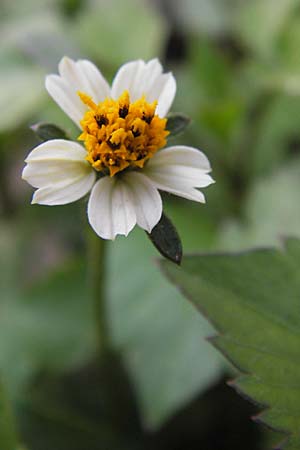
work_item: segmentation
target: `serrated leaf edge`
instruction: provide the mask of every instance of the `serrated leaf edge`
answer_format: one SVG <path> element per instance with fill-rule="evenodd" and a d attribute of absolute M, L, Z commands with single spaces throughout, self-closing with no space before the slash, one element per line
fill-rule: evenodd
<path fill-rule="evenodd" d="M 177 280 L 164 269 L 164 261 L 159 260 L 160 269 L 164 274 L 176 287 L 179 291 L 208 321 L 216 330 L 216 333 L 205 338 L 209 342 L 228 360 L 239 373 L 234 379 L 228 381 L 227 384 L 235 390 L 240 395 L 253 404 L 264 409 L 259 414 L 250 417 L 254 422 L 258 423 L 272 431 L 281 433 L 286 436 L 274 447 L 270 450 L 284 450 L 284 446 L 288 443 L 288 440 L 292 433 L 284 430 L 273 427 L 264 421 L 261 417 L 264 413 L 272 408 L 271 406 L 260 403 L 248 395 L 241 389 L 237 388 L 236 383 L 242 375 L 254 376 L 252 372 L 247 372 L 240 368 L 224 350 L 220 348 L 215 341 L 219 337 L 225 335 L 207 314 L 205 308 L 198 305 L 195 305 L 189 294 L 183 287 L 179 285 Z M 260 246 L 251 248 L 251 249 L 232 252 L 228 251 L 216 252 L 191 253 L 187 256 L 195 257 L 200 256 L 200 257 L 211 256 L 225 256 L 229 254 L 233 254 L 237 256 L 252 253 L 259 251 L 266 252 L 282 251 L 287 249 L 287 243 L 293 240 L 295 238 L 285 237 L 281 236 L 281 247 Z"/>

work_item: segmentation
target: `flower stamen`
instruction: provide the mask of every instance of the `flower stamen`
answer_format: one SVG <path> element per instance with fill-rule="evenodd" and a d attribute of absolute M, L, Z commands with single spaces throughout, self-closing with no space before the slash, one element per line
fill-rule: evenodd
<path fill-rule="evenodd" d="M 83 141 L 87 151 L 87 161 L 98 171 L 108 172 L 112 176 L 128 167 L 137 168 L 142 168 L 147 161 L 161 148 L 166 145 L 166 138 L 169 133 L 166 129 L 167 120 L 154 113 L 158 102 L 148 103 L 144 96 L 131 104 L 128 91 L 124 91 L 117 101 L 107 97 L 103 102 L 95 104 L 91 97 L 84 93 L 78 92 L 80 99 L 90 108 L 84 115 L 80 123 L 83 130 L 78 139 Z"/>

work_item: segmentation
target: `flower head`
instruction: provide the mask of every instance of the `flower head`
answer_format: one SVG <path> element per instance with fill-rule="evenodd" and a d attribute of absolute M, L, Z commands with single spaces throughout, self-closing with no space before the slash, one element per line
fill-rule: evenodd
<path fill-rule="evenodd" d="M 47 205 L 58 205 L 72 202 L 81 198 L 91 191 L 88 204 L 88 219 L 95 232 L 104 239 L 114 239 L 117 234 L 127 235 L 136 224 L 150 232 L 160 219 L 162 212 L 162 201 L 158 190 L 163 190 L 182 197 L 200 202 L 205 202 L 204 196 L 197 188 L 204 188 L 213 182 L 209 174 L 211 169 L 207 158 L 200 150 L 185 146 L 165 147 L 168 134 L 166 116 L 173 101 L 176 90 L 176 83 L 172 73 L 163 73 L 161 64 L 156 58 L 146 63 L 141 60 L 130 62 L 121 66 L 114 79 L 111 88 L 94 64 L 86 60 L 75 61 L 64 56 L 59 65 L 59 75 L 50 75 L 46 77 L 46 88 L 52 97 L 63 110 L 80 128 L 78 139 L 83 144 L 63 139 L 56 139 L 45 142 L 32 150 L 25 161 L 26 165 L 21 176 L 36 189 L 31 202 Z"/>

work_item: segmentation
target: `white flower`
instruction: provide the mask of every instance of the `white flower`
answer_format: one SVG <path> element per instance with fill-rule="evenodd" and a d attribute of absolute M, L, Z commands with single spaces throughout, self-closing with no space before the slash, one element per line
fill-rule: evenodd
<path fill-rule="evenodd" d="M 162 212 L 162 201 L 158 190 L 166 191 L 181 197 L 200 202 L 205 202 L 204 196 L 197 188 L 203 188 L 214 182 L 209 174 L 211 168 L 207 158 L 200 150 L 186 146 L 172 146 L 159 150 L 166 144 L 166 116 L 173 101 L 176 90 L 176 83 L 172 73 L 163 73 L 161 63 L 156 59 L 146 62 L 139 60 L 130 62 L 121 66 L 114 79 L 111 88 L 94 64 L 86 60 L 75 61 L 64 56 L 59 65 L 59 75 L 50 75 L 46 77 L 46 87 L 49 93 L 66 114 L 77 124 L 81 131 L 79 139 L 84 141 L 84 146 L 76 142 L 61 139 L 46 141 L 31 151 L 27 158 L 22 177 L 36 189 L 31 202 L 47 205 L 59 205 L 69 203 L 81 198 L 91 191 L 87 211 L 90 224 L 98 235 L 105 239 L 114 239 L 117 234 L 127 235 L 136 224 L 150 232 L 160 219 Z"/>

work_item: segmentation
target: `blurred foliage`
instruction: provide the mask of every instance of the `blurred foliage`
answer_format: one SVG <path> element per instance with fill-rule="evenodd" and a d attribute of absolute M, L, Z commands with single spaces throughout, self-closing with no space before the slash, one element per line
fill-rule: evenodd
<path fill-rule="evenodd" d="M 152 428 L 156 427 L 164 420 L 180 405 L 184 403 L 219 377 L 226 365 L 202 338 L 212 330 L 204 318 L 195 318 L 192 308 L 184 303 L 181 298 L 163 278 L 158 269 L 153 263 L 153 258 L 156 254 L 144 233 L 137 231 L 127 238 L 121 239 L 111 245 L 111 255 L 109 275 L 110 287 L 108 302 L 111 314 L 113 338 L 117 348 L 121 348 L 125 361 L 136 387 L 143 420 L 146 426 Z M 199 351 L 202 358 L 195 358 Z"/>
<path fill-rule="evenodd" d="M 167 30 L 166 23 L 159 14 L 144 2 L 137 0 L 115 0 L 112 2 L 101 0 L 97 2 L 87 2 L 89 6 L 85 5 L 82 11 L 78 16 L 73 25 L 74 37 L 80 46 L 83 52 L 87 52 L 93 60 L 99 61 L 108 67 L 117 67 L 120 63 L 132 59 L 136 59 L 140 58 L 149 59 L 161 53 L 161 45 L 166 36 Z M 136 19 L 138 13 L 138 21 Z"/>
<path fill-rule="evenodd" d="M 253 245 L 279 244 L 279 236 L 290 234 L 299 236 L 298 192 L 299 188 L 300 114 L 299 42 L 300 0 L 257 0 L 249 2 L 242 0 L 111 0 L 30 0 L 13 2 L 4 0 L 0 5 L 0 209 L 1 286 L 0 371 L 4 391 L 11 402 L 20 434 L 28 450 L 99 449 L 139 449 L 143 448 L 224 450 L 269 448 L 274 440 L 273 434 L 259 432 L 256 425 L 248 423 L 249 411 L 240 417 L 237 411 L 245 411 L 249 405 L 234 396 L 228 401 L 222 375 L 233 372 L 203 338 L 212 329 L 160 274 L 155 261 L 156 254 L 144 233 L 138 230 L 125 239 L 119 238 L 109 245 L 108 294 L 107 302 L 115 354 L 113 361 L 95 362 L 97 342 L 86 260 L 85 235 L 85 203 L 53 208 L 29 205 L 32 190 L 19 179 L 25 156 L 37 141 L 28 126 L 41 121 L 57 124 L 77 138 L 75 127 L 47 95 L 43 85 L 45 74 L 57 71 L 57 64 L 62 56 L 91 58 L 110 80 L 119 65 L 130 59 L 159 57 L 176 76 L 178 89 L 173 110 L 192 117 L 192 122 L 182 135 L 170 138 L 170 143 L 183 143 L 203 149 L 210 159 L 216 184 L 206 191 L 207 202 L 205 206 L 164 195 L 165 211 L 174 223 L 182 239 L 184 252 L 222 248 L 243 248 Z M 218 415 L 217 410 L 223 410 L 223 416 L 233 420 L 225 426 Z"/>
<path fill-rule="evenodd" d="M 7 399 L 7 397 L 3 386 L 1 382 L 0 391 L 0 418 L 1 416 L 0 425 L 0 444 L 1 448 L 9 450 L 17 450 L 15 449 L 22 450 L 18 445 L 18 441 L 15 424 L 12 416 L 12 412 L 10 404 Z"/>
<path fill-rule="evenodd" d="M 246 248 L 252 245 L 259 246 L 273 245 L 281 246 L 281 239 L 290 236 L 298 236 L 300 228 L 300 212 L 297 208 L 298 194 L 300 187 L 300 159 L 297 157 L 283 167 L 278 169 L 273 173 L 260 180 L 250 193 L 245 203 L 244 211 L 245 217 L 242 223 L 235 220 L 228 221 L 224 223 L 219 246 L 226 249 L 235 249 Z"/>

